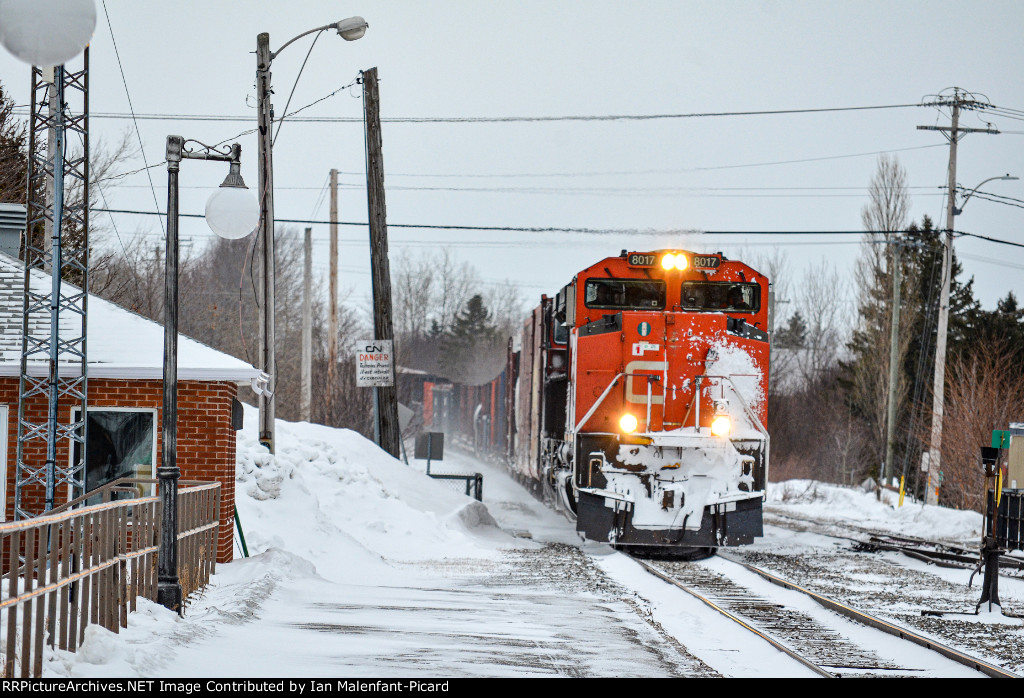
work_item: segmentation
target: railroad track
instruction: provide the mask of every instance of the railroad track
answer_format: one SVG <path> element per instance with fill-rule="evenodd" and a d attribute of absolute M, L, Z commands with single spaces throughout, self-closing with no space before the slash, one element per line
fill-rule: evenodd
<path fill-rule="evenodd" d="M 653 563 L 633 557 L 635 561 L 652 574 L 700 600 L 822 677 L 865 676 L 907 677 L 924 675 L 921 669 L 910 667 L 879 655 L 875 649 L 862 646 L 808 613 L 754 592 L 727 576 L 699 564 L 663 562 Z M 729 564 L 741 567 L 776 585 L 805 595 L 820 605 L 848 619 L 918 645 L 958 663 L 992 677 L 1017 677 L 1013 673 L 944 645 L 911 630 L 870 615 L 789 582 L 773 574 L 737 560 L 718 556 Z"/>
<path fill-rule="evenodd" d="M 849 541 L 853 544 L 852 549 L 858 552 L 869 552 L 892 551 L 941 567 L 957 569 L 973 569 L 978 567 L 980 560 L 980 552 L 956 544 L 907 536 L 901 536 L 876 531 L 854 525 L 820 521 L 815 519 L 774 513 L 772 523 L 784 527 L 793 528 L 781 521 L 790 521 L 804 526 L 809 525 L 832 529 L 840 527 L 848 528 L 863 534 L 867 538 L 839 535 L 818 530 L 812 531 L 819 535 Z M 1000 559 L 1000 575 L 1018 579 L 1024 577 L 1024 559 L 1003 555 Z"/>
<path fill-rule="evenodd" d="M 868 540 L 859 542 L 855 545 L 854 550 L 870 552 L 883 551 L 898 551 L 910 557 L 943 567 L 969 569 L 978 567 L 980 560 L 979 551 L 938 542 L 887 534 L 871 535 Z M 1002 555 L 999 560 L 1001 574 L 1008 572 L 1024 573 L 1024 559 Z M 1019 578 L 1020 574 L 1010 575 Z"/>

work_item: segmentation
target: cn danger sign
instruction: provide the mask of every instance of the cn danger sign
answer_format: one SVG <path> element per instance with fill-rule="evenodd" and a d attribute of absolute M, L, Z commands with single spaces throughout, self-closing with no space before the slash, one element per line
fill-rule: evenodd
<path fill-rule="evenodd" d="M 358 343 L 356 355 L 357 365 L 357 387 L 387 387 L 393 385 L 393 361 L 392 340 L 363 340 Z"/>

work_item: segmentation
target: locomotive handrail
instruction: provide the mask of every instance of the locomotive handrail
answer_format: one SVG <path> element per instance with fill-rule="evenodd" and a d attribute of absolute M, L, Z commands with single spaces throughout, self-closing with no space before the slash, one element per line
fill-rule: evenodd
<path fill-rule="evenodd" d="M 576 426 L 574 431 L 578 432 L 589 419 L 607 396 L 612 388 L 617 384 L 618 380 L 626 375 L 625 373 L 620 373 L 615 376 L 595 403 Z"/>
<path fill-rule="evenodd" d="M 747 404 L 730 376 L 723 375 L 719 376 L 715 375 L 705 375 L 704 378 L 717 378 L 727 380 L 730 384 L 735 395 L 746 414 L 759 432 L 765 437 L 766 441 L 769 439 L 769 435 L 765 427 L 761 424 L 760 420 Z"/>
<path fill-rule="evenodd" d="M 760 420 L 747 404 L 730 376 L 709 376 L 728 380 L 736 397 L 743 408 L 746 414 L 755 427 L 763 436 L 765 440 L 764 452 L 765 474 L 765 481 L 767 484 L 769 458 L 770 446 L 770 436 L 767 430 L 762 424 Z"/>

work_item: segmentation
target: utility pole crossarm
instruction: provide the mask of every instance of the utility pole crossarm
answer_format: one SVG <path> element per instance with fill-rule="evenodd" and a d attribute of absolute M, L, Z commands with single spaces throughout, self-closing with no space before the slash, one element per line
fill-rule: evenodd
<path fill-rule="evenodd" d="M 919 130 L 925 130 L 946 132 L 967 133 L 986 133 L 996 135 L 1001 133 L 999 130 L 991 128 L 975 128 L 959 127 L 955 129 L 951 127 L 941 126 L 930 126 L 920 125 L 916 127 Z"/>

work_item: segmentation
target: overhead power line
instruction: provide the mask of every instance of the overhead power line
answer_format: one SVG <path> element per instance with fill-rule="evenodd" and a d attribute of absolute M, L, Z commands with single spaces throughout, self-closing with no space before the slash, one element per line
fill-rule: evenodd
<path fill-rule="evenodd" d="M 571 115 L 539 116 L 488 116 L 469 117 L 463 116 L 441 117 L 400 117 L 382 118 L 382 122 L 391 123 L 517 123 L 643 121 L 723 117 L 786 115 L 914 108 L 926 106 L 918 103 L 905 104 L 793 109 L 649 114 Z M 92 112 L 89 118 L 110 119 L 132 118 L 141 120 L 208 121 L 249 123 L 255 121 L 255 115 L 169 114 L 165 113 L 129 114 L 118 112 Z M 319 123 L 362 123 L 362 117 L 323 116 L 319 117 L 313 116 L 306 117 L 292 116 L 307 107 L 303 107 L 275 121 L 286 119 L 292 122 Z"/>
<path fill-rule="evenodd" d="M 798 236 L 828 235 L 861 236 L 870 234 L 863 230 L 723 230 L 677 229 L 600 228 L 562 226 L 491 226 L 423 224 L 405 224 L 388 222 L 388 228 L 432 230 L 454 230 L 488 232 L 555 233 L 603 235 L 631 235 L 654 236 L 678 235 L 751 236 L 767 236 L 771 235 Z M 164 216 L 165 212 L 143 211 L 122 209 L 90 208 L 94 212 L 127 214 L 131 215 Z M 1020 247 L 1024 244 L 961 231 L 953 231 L 954 235 L 973 237 L 996 243 Z M 275 223 L 328 225 L 333 223 L 329 220 L 274 218 Z M 897 235 L 920 234 L 918 230 L 898 230 L 894 231 L 871 231 L 872 235 Z M 368 227 L 368 222 L 336 221 L 336 225 L 352 227 Z M 178 213 L 181 218 L 205 218 L 200 214 Z"/>
<path fill-rule="evenodd" d="M 389 173 L 388 177 L 468 179 L 556 178 L 605 177 L 644 175 L 679 174 L 720 170 L 776 166 L 872 156 L 897 152 L 938 148 L 944 148 L 946 144 L 930 144 L 919 146 L 806 158 L 725 165 L 643 170 L 631 170 L 591 172 L 517 173 L 471 173 L 467 174 L 439 173 L 413 173 L 405 172 Z M 162 162 L 156 164 L 106 177 L 103 181 L 119 179 L 124 179 L 140 172 L 167 164 Z M 339 171 L 340 175 L 365 177 L 365 172 Z M 221 141 L 222 144 L 249 132 L 244 132 L 232 138 Z M 277 187 L 277 189 L 288 189 L 288 187 Z"/>

